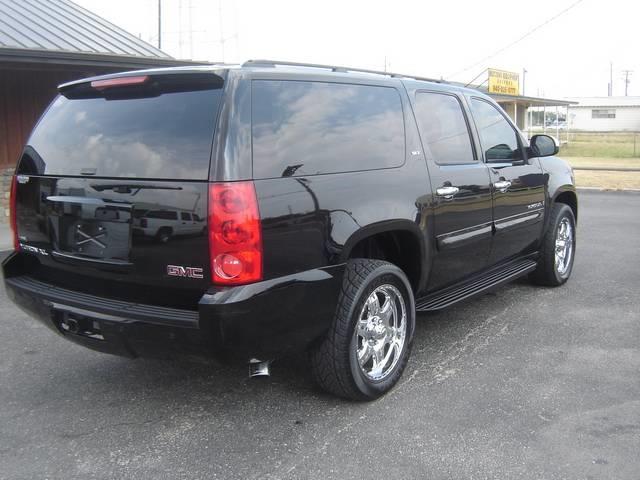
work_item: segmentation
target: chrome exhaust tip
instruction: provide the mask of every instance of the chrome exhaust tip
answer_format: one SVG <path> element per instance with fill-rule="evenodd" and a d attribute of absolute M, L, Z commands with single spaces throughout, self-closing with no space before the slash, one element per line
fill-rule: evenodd
<path fill-rule="evenodd" d="M 254 358 L 249 361 L 249 378 L 264 377 L 270 377 L 270 368 L 271 360 L 263 361 Z"/>
<path fill-rule="evenodd" d="M 77 334 L 79 330 L 79 326 L 77 320 L 69 318 L 67 319 L 66 319 L 61 322 L 61 326 L 64 331 L 72 333 Z"/>

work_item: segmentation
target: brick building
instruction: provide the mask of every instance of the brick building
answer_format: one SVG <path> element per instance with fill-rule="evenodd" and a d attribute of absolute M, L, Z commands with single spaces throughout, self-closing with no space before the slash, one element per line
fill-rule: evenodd
<path fill-rule="evenodd" d="M 174 59 L 156 48 L 68 0 L 0 0 L 0 173 L 0 198 L 2 202 L 2 213 L 0 221 L 6 221 L 10 179 L 25 142 L 36 121 L 56 94 L 56 86 L 70 80 L 99 74 L 150 67 L 182 65 L 191 63 Z"/>

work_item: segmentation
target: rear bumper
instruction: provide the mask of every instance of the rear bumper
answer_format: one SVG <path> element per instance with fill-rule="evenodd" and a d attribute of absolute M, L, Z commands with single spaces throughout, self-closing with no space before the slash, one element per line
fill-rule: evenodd
<path fill-rule="evenodd" d="M 302 350 L 326 331 L 332 319 L 337 301 L 343 272 L 343 266 L 312 270 L 293 275 L 243 286 L 223 289 L 212 289 L 201 298 L 196 310 L 185 310 L 141 304 L 91 295 L 58 287 L 38 280 L 26 272 L 20 272 L 20 254 L 13 254 L 3 264 L 5 288 L 9 297 L 22 309 L 54 331 L 69 340 L 95 350 L 125 356 L 163 357 L 188 354 L 224 357 L 244 361 L 253 357 L 263 359 L 273 358 L 289 352 Z"/>

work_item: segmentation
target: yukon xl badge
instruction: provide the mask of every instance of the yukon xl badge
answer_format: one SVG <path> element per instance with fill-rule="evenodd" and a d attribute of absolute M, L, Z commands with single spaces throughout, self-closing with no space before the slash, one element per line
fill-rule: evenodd
<path fill-rule="evenodd" d="M 167 275 L 177 277 L 182 277 L 198 279 L 203 279 L 203 269 L 199 267 L 195 267 L 172 265 L 167 265 Z"/>
<path fill-rule="evenodd" d="M 48 256 L 49 254 L 46 250 L 41 248 L 35 247 L 22 243 L 20 243 L 20 248 L 24 251 L 25 251 L 45 256 Z"/>

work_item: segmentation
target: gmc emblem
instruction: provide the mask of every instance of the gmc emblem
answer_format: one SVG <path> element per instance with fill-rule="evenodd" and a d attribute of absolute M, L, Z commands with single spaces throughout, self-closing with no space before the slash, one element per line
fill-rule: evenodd
<path fill-rule="evenodd" d="M 167 265 L 167 275 L 177 277 L 184 277 L 198 279 L 203 279 L 203 269 L 199 267 L 187 267 L 175 265 Z"/>

